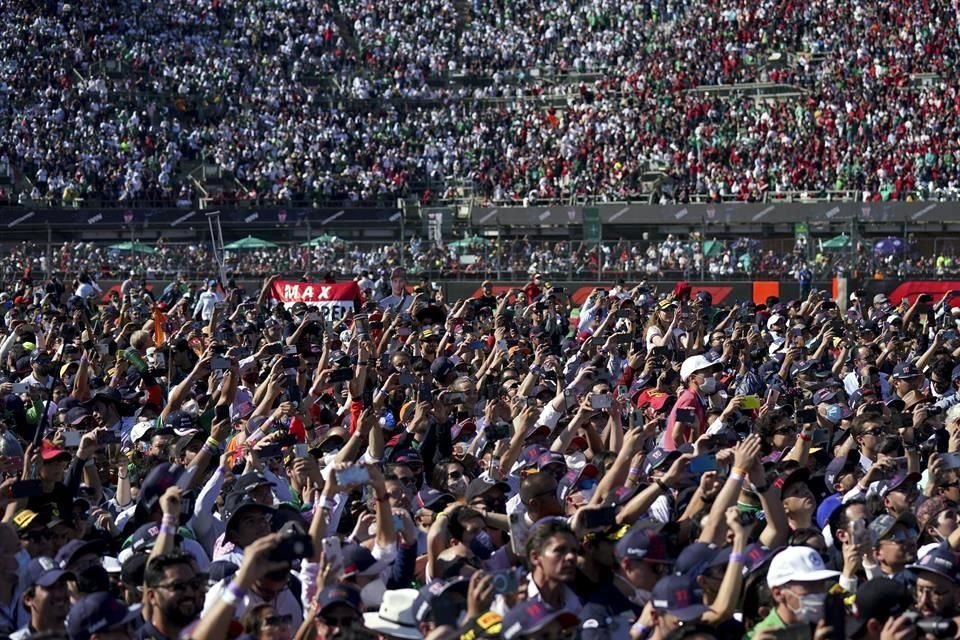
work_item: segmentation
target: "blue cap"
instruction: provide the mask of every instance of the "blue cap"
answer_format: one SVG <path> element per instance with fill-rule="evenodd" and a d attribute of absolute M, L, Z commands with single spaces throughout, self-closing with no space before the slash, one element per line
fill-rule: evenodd
<path fill-rule="evenodd" d="M 511 640 L 522 634 L 529 635 L 536 633 L 555 620 L 559 621 L 566 627 L 573 627 L 579 623 L 577 615 L 568 610 L 553 610 L 546 606 L 542 601 L 535 600 L 523 602 L 509 610 L 504 617 L 502 624 L 502 635 L 505 640 Z"/>
<path fill-rule="evenodd" d="M 903 379 L 915 377 L 922 375 L 915 365 L 909 362 L 903 362 L 894 367 L 891 377 L 895 379 Z"/>
<path fill-rule="evenodd" d="M 429 620 L 429 616 L 436 603 L 447 594 L 458 593 L 466 599 L 469 583 L 469 579 L 465 577 L 458 577 L 448 580 L 436 579 L 420 589 L 418 597 L 413 606 L 414 615 L 418 622 L 424 622 Z"/>
<path fill-rule="evenodd" d="M 651 602 L 654 609 L 661 613 L 668 613 L 683 622 L 691 622 L 700 618 L 709 608 L 703 604 L 703 591 L 696 585 L 694 577 L 679 575 L 670 575 L 658 580 L 652 591 Z"/>
<path fill-rule="evenodd" d="M 338 583 L 326 587 L 319 592 L 316 598 L 318 605 L 318 614 L 333 605 L 343 605 L 360 612 L 362 608 L 362 602 L 360 592 L 354 585 Z"/>
<path fill-rule="evenodd" d="M 64 578 L 73 578 L 73 573 L 60 568 L 59 564 L 49 557 L 38 557 L 31 560 L 27 565 L 20 577 L 19 582 L 19 587 L 22 593 L 33 587 L 38 586 L 46 588 L 55 584 L 60 580 Z"/>
<path fill-rule="evenodd" d="M 674 569 L 675 573 L 687 575 L 692 578 L 703 573 L 706 569 L 716 566 L 727 564 L 729 557 L 729 551 L 712 544 L 700 542 L 696 542 L 686 547 L 678 556 Z"/>
<path fill-rule="evenodd" d="M 101 555 L 105 550 L 105 543 L 99 540 L 92 541 L 75 539 L 68 542 L 59 549 L 55 558 L 56 563 L 63 569 L 68 569 L 70 564 L 82 556 L 88 554 Z"/>
<path fill-rule="evenodd" d="M 838 509 L 842 507 L 842 494 L 836 493 L 826 497 L 818 507 L 816 513 L 816 521 L 820 529 L 825 528 L 830 518 Z"/>
<path fill-rule="evenodd" d="M 455 497 L 448 493 L 442 492 L 427 485 L 424 485 L 417 494 L 417 502 L 419 507 L 430 509 L 436 511 L 440 511 L 448 504 L 455 501 Z"/>
<path fill-rule="evenodd" d="M 913 564 L 908 565 L 907 569 L 915 573 L 920 572 L 928 572 L 936 574 L 946 579 L 955 585 L 960 585 L 960 555 L 941 546 L 937 546 Z"/>
<path fill-rule="evenodd" d="M 960 379 L 960 364 L 958 364 L 958 365 L 954 367 L 951 373 L 951 382 L 954 382 Z"/>
<path fill-rule="evenodd" d="M 680 455 L 678 451 L 668 451 L 661 447 L 657 447 L 650 452 L 647 457 L 644 465 L 647 473 L 651 472 L 666 464 L 667 462 Z"/>
<path fill-rule="evenodd" d="M 617 544 L 615 548 L 615 555 L 618 560 L 627 559 L 664 563 L 668 562 L 667 548 L 664 539 L 654 530 L 636 524 Z"/>
<path fill-rule="evenodd" d="M 86 596 L 79 600 L 71 607 L 66 619 L 66 627 L 69 640 L 89 640 L 92 635 L 129 623 L 135 619 L 140 613 L 138 609 L 131 610 L 124 603 L 105 592 L 98 592 Z"/>

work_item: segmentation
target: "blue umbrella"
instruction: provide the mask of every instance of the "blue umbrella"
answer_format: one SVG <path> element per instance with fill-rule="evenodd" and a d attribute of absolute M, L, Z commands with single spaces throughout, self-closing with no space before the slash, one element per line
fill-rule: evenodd
<path fill-rule="evenodd" d="M 902 238 L 889 237 L 878 241 L 874 245 L 874 250 L 876 254 L 883 255 L 891 255 L 902 252 L 904 248 Z"/>

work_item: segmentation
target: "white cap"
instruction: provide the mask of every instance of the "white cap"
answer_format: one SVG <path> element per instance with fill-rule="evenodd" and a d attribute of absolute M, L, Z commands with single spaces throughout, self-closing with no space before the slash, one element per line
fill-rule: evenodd
<path fill-rule="evenodd" d="M 837 571 L 830 570 L 825 567 L 823 560 L 817 551 L 807 546 L 792 546 L 785 549 L 772 558 L 767 574 L 767 581 L 770 588 L 779 587 L 791 582 L 816 582 L 836 578 L 841 574 Z"/>
<path fill-rule="evenodd" d="M 771 329 L 778 323 L 784 319 L 780 314 L 772 314 L 768 319 L 766 324 L 767 330 Z"/>
<path fill-rule="evenodd" d="M 681 377 L 681 381 L 685 383 L 692 374 L 698 371 L 712 367 L 716 364 L 703 355 L 695 355 L 685 359 L 681 367 L 680 373 Z"/>
<path fill-rule="evenodd" d="M 156 427 L 157 419 L 142 419 L 135 423 L 130 432 L 130 440 L 135 443 L 142 439 L 149 429 Z"/>

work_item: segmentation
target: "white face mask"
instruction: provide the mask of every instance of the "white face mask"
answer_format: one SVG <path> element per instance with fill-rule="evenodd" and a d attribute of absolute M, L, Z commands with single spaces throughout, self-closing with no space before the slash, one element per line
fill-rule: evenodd
<path fill-rule="evenodd" d="M 700 387 L 701 392 L 702 392 L 706 395 L 712 395 L 716 392 L 717 388 L 717 384 L 716 380 L 714 376 L 706 376 L 703 383 Z"/>
<path fill-rule="evenodd" d="M 799 595 L 789 590 L 790 595 L 799 600 L 799 606 L 795 608 L 787 604 L 787 606 L 801 622 L 810 623 L 816 623 L 823 619 L 825 612 L 825 593 L 819 593 Z"/>

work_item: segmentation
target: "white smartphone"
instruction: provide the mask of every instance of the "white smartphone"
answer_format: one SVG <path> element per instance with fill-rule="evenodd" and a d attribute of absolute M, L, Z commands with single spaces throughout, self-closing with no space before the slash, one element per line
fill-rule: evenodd
<path fill-rule="evenodd" d="M 332 564 L 337 572 L 342 568 L 342 559 L 341 542 L 338 536 L 330 536 L 332 537 L 323 538 L 321 542 L 323 552 L 326 561 Z"/>
<path fill-rule="evenodd" d="M 516 556 L 522 558 L 526 557 L 526 547 L 529 531 L 524 521 L 524 514 L 519 512 L 514 512 L 509 515 L 509 526 L 511 542 L 511 549 Z"/>

